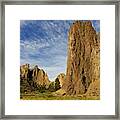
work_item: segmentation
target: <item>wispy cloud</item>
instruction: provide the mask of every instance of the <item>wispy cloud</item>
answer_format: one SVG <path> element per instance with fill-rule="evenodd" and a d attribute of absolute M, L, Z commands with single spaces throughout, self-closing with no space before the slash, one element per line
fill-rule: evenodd
<path fill-rule="evenodd" d="M 48 47 L 49 47 L 49 45 L 46 41 L 46 43 L 40 43 L 37 41 L 29 41 L 25 40 L 27 41 L 21 41 L 21 45 L 20 43 L 22 49 L 27 50 L 31 52 L 36 51 L 43 48 Z"/>

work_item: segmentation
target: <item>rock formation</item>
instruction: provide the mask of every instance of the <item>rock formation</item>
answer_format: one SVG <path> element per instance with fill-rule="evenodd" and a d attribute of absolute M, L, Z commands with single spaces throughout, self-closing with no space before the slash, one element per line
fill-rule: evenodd
<path fill-rule="evenodd" d="M 93 81 L 101 79 L 100 78 L 100 56 L 100 43 L 99 34 L 97 34 L 92 25 L 91 21 L 75 21 L 76 22 L 70 27 L 68 39 L 68 55 L 67 64 L 66 81 L 61 89 L 63 89 L 67 92 L 65 93 L 69 95 L 83 94 L 87 92 L 88 88 Z"/>
<path fill-rule="evenodd" d="M 66 77 L 64 73 L 60 73 L 57 77 L 60 83 L 61 88 L 62 87 L 65 81 Z"/>
<path fill-rule="evenodd" d="M 25 64 L 25 65 L 20 66 L 20 77 L 26 79 L 28 78 L 29 70 L 29 64 Z"/>
<path fill-rule="evenodd" d="M 46 74 L 43 69 L 39 69 L 38 66 L 35 66 L 33 70 L 32 75 L 33 81 L 37 84 L 35 85 L 42 86 L 48 87 L 48 86 L 50 82 L 48 78 L 47 72 Z"/>
<path fill-rule="evenodd" d="M 44 71 L 43 69 L 39 69 L 38 66 L 36 66 L 32 69 L 30 69 L 29 64 L 25 64 L 25 65 L 20 66 L 20 83 L 21 89 L 23 92 L 27 91 L 25 92 L 35 90 L 36 88 L 43 87 L 48 88 L 50 82 L 47 75 Z"/>
<path fill-rule="evenodd" d="M 92 82 L 89 87 L 85 95 L 86 99 L 92 99 L 90 98 L 95 99 L 97 99 L 95 100 L 100 99 L 100 81 L 98 80 L 96 80 Z"/>
<path fill-rule="evenodd" d="M 25 65 L 20 66 L 20 91 L 21 93 L 28 92 L 28 91 L 31 92 L 32 88 L 32 87 L 29 82 L 29 78 L 28 80 L 30 74 L 28 73 L 30 73 L 29 64 L 25 64 Z"/>

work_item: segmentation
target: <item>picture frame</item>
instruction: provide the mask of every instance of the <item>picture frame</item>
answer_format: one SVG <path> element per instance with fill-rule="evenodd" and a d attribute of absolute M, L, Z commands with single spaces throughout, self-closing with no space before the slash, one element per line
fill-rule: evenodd
<path fill-rule="evenodd" d="M 80 0 L 76 1 L 71 0 L 67 1 L 59 1 L 55 0 L 57 1 L 2 1 L 1 4 L 1 39 L 0 44 L 1 42 L 1 62 L 0 66 L 1 72 L 0 76 L 1 80 L 0 85 L 1 89 L 0 90 L 0 109 L 1 107 L 0 118 L 3 119 L 119 119 L 120 117 L 120 113 L 119 108 L 120 110 L 119 100 L 120 102 L 119 93 L 119 57 L 120 57 L 119 52 L 119 33 L 120 23 L 119 19 L 120 9 L 120 1 L 116 0 L 107 0 L 93 1 L 89 1 L 85 0 L 85 1 Z M 5 115 L 5 78 L 5 69 L 6 71 L 5 62 L 5 18 L 5 5 L 115 5 L 115 115 Z"/>

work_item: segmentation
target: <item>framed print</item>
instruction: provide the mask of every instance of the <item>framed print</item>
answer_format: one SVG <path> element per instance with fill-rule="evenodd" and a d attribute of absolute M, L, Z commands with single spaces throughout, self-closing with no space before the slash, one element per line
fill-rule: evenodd
<path fill-rule="evenodd" d="M 83 1 L 79 0 L 80 1 L 8 1 L 1 2 L 1 79 L 1 118 L 4 119 L 75 119 L 119 119 L 119 8 L 120 6 L 118 1 Z"/>

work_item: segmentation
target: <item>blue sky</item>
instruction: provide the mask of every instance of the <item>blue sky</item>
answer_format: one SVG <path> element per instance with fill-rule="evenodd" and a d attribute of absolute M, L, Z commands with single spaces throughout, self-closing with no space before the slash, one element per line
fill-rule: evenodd
<path fill-rule="evenodd" d="M 40 69 L 41 68 L 45 70 L 45 73 L 46 71 L 48 75 L 50 80 L 54 80 L 57 76 L 60 73 L 64 73 L 66 72 L 67 54 L 67 50 L 68 32 L 70 25 L 75 21 L 71 20 L 21 20 L 20 23 L 20 59 L 21 65 L 27 63 L 29 63 L 31 66 L 38 65 Z M 95 28 L 98 33 L 100 30 L 100 24 L 98 20 L 92 20 L 93 27 Z"/>

